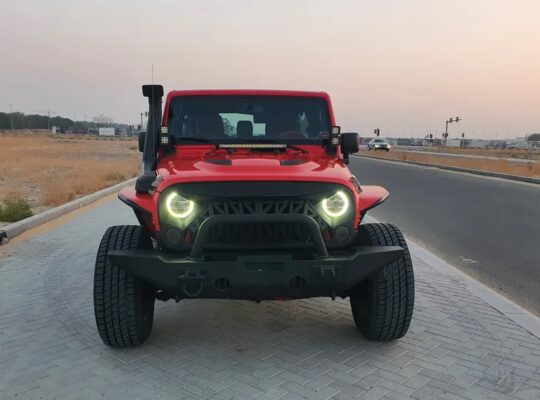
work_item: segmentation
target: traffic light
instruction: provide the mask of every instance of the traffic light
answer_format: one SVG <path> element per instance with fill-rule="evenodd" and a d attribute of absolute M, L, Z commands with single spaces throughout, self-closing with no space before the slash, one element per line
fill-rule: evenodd
<path fill-rule="evenodd" d="M 380 129 L 376 128 L 378 129 L 374 129 L 374 134 L 378 137 L 379 137 L 380 131 Z"/>

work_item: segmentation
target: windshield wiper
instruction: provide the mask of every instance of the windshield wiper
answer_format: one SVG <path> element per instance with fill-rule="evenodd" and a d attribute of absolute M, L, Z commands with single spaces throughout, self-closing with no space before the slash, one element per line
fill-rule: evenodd
<path fill-rule="evenodd" d="M 309 153 L 308 151 L 296 145 L 292 144 L 286 144 L 287 148 L 289 148 L 293 150 L 299 151 L 303 153 Z"/>

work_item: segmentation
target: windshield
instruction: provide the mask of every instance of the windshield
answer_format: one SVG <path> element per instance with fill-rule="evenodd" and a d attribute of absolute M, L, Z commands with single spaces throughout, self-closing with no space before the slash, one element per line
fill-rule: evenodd
<path fill-rule="evenodd" d="M 169 107 L 168 124 L 169 134 L 175 143 L 203 142 L 230 143 L 277 142 L 281 143 L 318 144 L 321 140 L 321 135 L 327 134 L 331 129 L 327 102 L 323 99 L 314 97 L 268 96 L 200 96 L 186 97 L 180 96 L 172 99 Z"/>

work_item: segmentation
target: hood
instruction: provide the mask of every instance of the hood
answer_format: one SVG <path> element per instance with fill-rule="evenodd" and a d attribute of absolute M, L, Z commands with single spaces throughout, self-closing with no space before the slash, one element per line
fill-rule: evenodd
<path fill-rule="evenodd" d="M 228 181 L 307 181 L 330 182 L 350 186 L 351 174 L 341 159 L 327 154 L 321 146 L 305 146 L 307 153 L 289 150 L 277 153 L 271 152 L 255 152 L 244 149 L 237 150 L 230 152 L 223 150 L 215 150 L 200 146 L 184 146 L 177 150 L 175 155 L 162 158 L 156 171 L 164 178 L 158 189 L 158 192 L 173 184 L 189 182 Z"/>

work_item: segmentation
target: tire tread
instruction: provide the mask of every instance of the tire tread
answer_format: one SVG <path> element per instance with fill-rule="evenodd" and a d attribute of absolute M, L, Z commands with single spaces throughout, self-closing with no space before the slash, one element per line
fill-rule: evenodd
<path fill-rule="evenodd" d="M 405 250 L 405 254 L 395 263 L 380 270 L 365 282 L 354 288 L 351 294 L 351 305 L 355 322 L 359 330 L 369 339 L 377 341 L 388 341 L 403 337 L 409 328 L 414 308 L 414 275 L 412 262 L 405 239 L 399 229 L 391 224 L 376 223 L 378 224 L 362 224 L 359 229 L 359 242 L 364 245 L 383 246 L 402 246 Z"/>
<path fill-rule="evenodd" d="M 150 332 L 152 322 L 150 321 L 150 329 L 141 329 L 140 319 L 142 316 L 137 307 L 138 298 L 143 290 L 148 290 L 144 282 L 127 273 L 122 269 L 110 263 L 107 256 L 109 250 L 151 248 L 152 244 L 149 235 L 139 226 L 114 226 L 107 229 L 100 243 L 96 259 L 94 278 L 94 309 L 97 328 L 101 338 L 106 345 L 113 347 L 131 347 L 139 345 L 146 339 Z"/>

